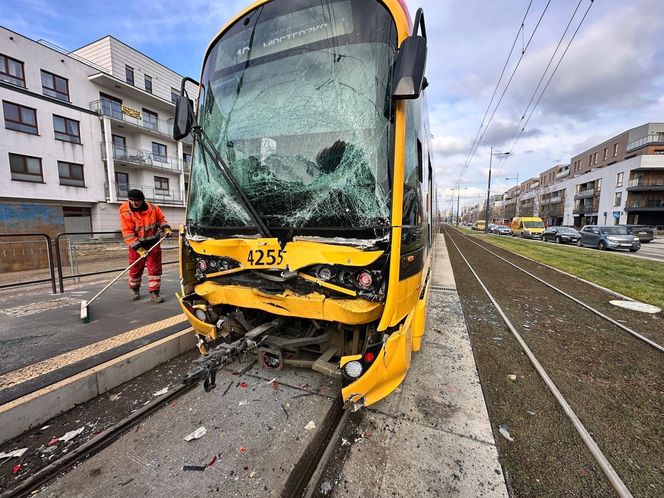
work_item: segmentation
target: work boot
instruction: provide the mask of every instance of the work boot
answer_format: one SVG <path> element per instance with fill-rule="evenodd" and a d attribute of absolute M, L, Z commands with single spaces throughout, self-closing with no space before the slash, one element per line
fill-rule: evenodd
<path fill-rule="evenodd" d="M 152 292 L 151 293 L 151 301 L 154 303 L 160 303 L 164 302 L 164 300 L 160 295 L 159 291 L 154 291 Z"/>
<path fill-rule="evenodd" d="M 131 289 L 132 293 L 132 300 L 139 300 L 140 298 L 140 294 L 139 289 Z"/>

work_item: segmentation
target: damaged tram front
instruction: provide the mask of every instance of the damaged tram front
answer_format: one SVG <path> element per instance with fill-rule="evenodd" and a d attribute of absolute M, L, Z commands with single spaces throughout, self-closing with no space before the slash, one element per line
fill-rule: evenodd
<path fill-rule="evenodd" d="M 376 402 L 397 387 L 407 373 L 412 349 L 418 351 L 424 329 L 425 301 L 432 240 L 432 184 L 428 123 L 424 101 L 426 44 L 423 15 L 418 11 L 413 28 L 407 9 L 401 0 L 277 0 L 256 2 L 225 27 L 207 49 L 196 106 L 184 93 L 178 98 L 174 134 L 176 140 L 192 133 L 195 141 L 185 224 L 180 234 L 181 306 L 197 334 L 201 356 L 184 382 L 203 380 L 207 391 L 214 386 L 216 370 L 242 352 L 255 348 L 263 367 L 307 366 L 326 374 L 343 378 L 342 394 L 347 406 L 358 407 Z"/>

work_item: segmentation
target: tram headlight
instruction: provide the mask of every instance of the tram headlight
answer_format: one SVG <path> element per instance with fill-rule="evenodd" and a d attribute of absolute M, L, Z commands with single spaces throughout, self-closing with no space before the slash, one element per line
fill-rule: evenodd
<path fill-rule="evenodd" d="M 362 375 L 363 369 L 362 364 L 358 361 L 350 361 L 344 365 L 344 371 L 347 376 L 354 379 L 358 378 Z"/>
<path fill-rule="evenodd" d="M 318 276 L 321 280 L 326 281 L 330 280 L 333 276 L 332 270 L 328 267 L 324 266 L 318 270 Z"/>
<path fill-rule="evenodd" d="M 207 316 L 205 310 L 201 308 L 195 308 L 194 313 L 195 317 L 200 320 L 202 321 L 206 321 L 207 320 Z"/>
<path fill-rule="evenodd" d="M 370 272 L 366 271 L 361 271 L 356 275 L 355 280 L 356 286 L 361 289 L 366 290 L 370 289 L 373 284 L 373 278 Z"/>

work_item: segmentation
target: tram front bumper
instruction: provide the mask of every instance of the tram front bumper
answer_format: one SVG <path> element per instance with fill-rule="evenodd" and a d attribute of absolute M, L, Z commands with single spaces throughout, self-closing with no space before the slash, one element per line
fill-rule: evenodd
<path fill-rule="evenodd" d="M 412 349 L 412 330 L 409 319 L 397 331 L 391 334 L 367 371 L 356 380 L 342 389 L 342 395 L 346 408 L 356 410 L 363 406 L 368 406 L 387 396 L 398 387 L 405 377 L 410 365 Z M 345 361 L 342 357 L 341 364 Z"/>

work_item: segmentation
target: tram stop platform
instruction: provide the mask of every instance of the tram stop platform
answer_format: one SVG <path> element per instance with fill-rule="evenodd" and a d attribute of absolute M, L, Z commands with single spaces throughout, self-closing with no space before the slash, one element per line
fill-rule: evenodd
<path fill-rule="evenodd" d="M 325 473 L 319 494 L 335 496 L 508 496 L 443 235 L 439 235 L 425 336 L 420 353 L 414 353 L 411 369 L 402 385 L 385 399 L 363 410 L 354 434 L 360 441 L 350 441 L 329 482 Z M 36 426 L 54 415 L 105 392 L 167 360 L 193 348 L 193 338 L 172 294 L 177 290 L 177 269 L 165 268 L 161 290 L 167 302 L 153 306 L 146 296 L 136 303 L 129 300 L 126 282 L 119 282 L 91 308 L 91 323 L 82 323 L 79 317 L 80 299 L 90 299 L 108 280 L 71 287 L 63 294 L 16 294 L 0 296 L 0 313 L 4 315 L 0 340 L 8 345 L 0 374 L 0 438 L 1 442 L 19 434 L 22 425 Z M 276 393 L 263 378 L 266 374 L 256 367 L 247 373 L 250 384 L 260 386 L 250 403 L 243 406 L 242 388 L 233 389 L 222 399 L 204 394 L 201 388 L 190 392 L 173 407 L 178 413 L 157 414 L 150 424 L 127 434 L 47 488 L 46 496 L 86 496 L 93 466 L 108 469 L 94 480 L 95 489 L 106 496 L 127 496 L 132 491 L 117 487 L 115 477 L 131 472 L 134 485 L 158 492 L 158 482 L 173 492 L 206 488 L 201 475 L 173 475 L 174 462 L 191 458 L 191 447 L 164 449 L 163 443 L 182 440 L 181 435 L 204 420 L 223 420 L 235 428 L 249 423 L 245 409 L 265 404 L 267 425 L 254 426 L 256 445 L 261 436 L 273 438 L 274 447 L 292 446 L 293 452 L 279 451 L 279 466 L 275 475 L 288 471 L 289 453 L 297 454 L 305 439 L 292 429 L 323 417 L 336 391 L 330 380 L 313 371 L 283 371 L 279 379 L 283 389 Z M 278 395 L 291 415 L 284 431 L 264 433 L 283 412 L 270 407 Z M 245 431 L 224 430 L 229 448 L 253 443 Z M 306 382 L 316 392 L 324 388 L 329 395 L 303 398 L 291 387 Z M 209 438 L 204 444 L 217 444 L 220 438 Z M 205 479 L 216 479 L 215 474 L 205 472 Z M 229 478 L 225 482 L 240 486 L 237 482 Z M 148 440 L 159 444 L 145 446 Z M 271 452 L 265 458 L 277 458 Z"/>

